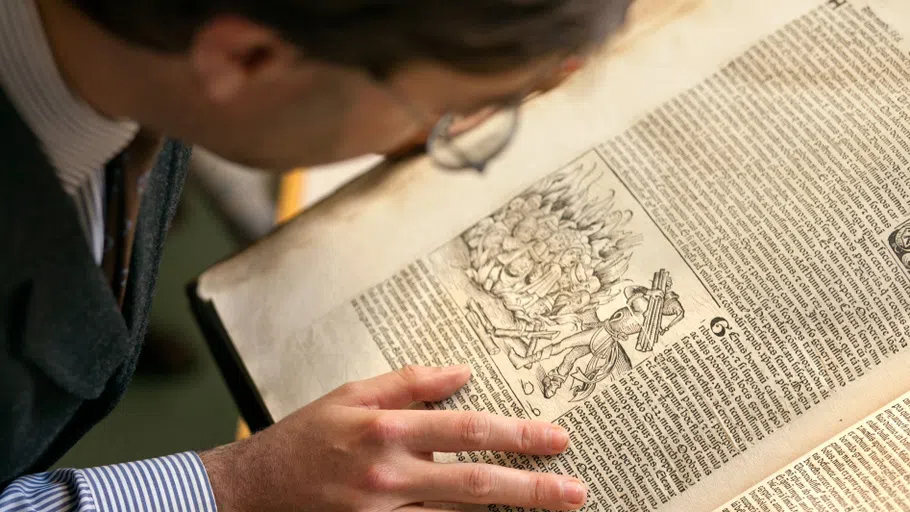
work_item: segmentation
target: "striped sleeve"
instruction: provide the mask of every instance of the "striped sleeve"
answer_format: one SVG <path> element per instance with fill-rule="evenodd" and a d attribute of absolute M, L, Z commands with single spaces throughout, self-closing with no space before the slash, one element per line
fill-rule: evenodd
<path fill-rule="evenodd" d="M 16 480 L 0 493 L 0 512 L 117 512 L 134 511 L 217 512 L 210 484 L 202 462 L 195 452 L 187 452 L 166 457 L 88 469 L 62 469 L 51 472 L 24 476 Z"/>

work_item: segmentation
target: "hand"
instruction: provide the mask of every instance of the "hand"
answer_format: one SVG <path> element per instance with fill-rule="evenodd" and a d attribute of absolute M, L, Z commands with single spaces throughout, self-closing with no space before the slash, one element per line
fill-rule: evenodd
<path fill-rule="evenodd" d="M 646 291 L 644 295 L 649 299 L 652 298 L 660 298 L 664 297 L 664 291 L 659 289 L 651 289 L 647 291 Z"/>
<path fill-rule="evenodd" d="M 433 453 L 493 450 L 552 456 L 566 449 L 569 437 L 563 429 L 549 423 L 514 419 L 475 412 L 402 410 L 414 402 L 435 402 L 449 397 L 471 378 L 468 367 L 435 368 L 409 367 L 373 379 L 346 384 L 251 438 L 201 454 L 220 512 L 247 511 L 390 512 L 432 512 L 422 502 L 507 505 L 558 510 L 580 509 L 587 495 L 584 486 L 574 478 L 536 472 L 527 472 L 495 465 L 433 462 Z"/>

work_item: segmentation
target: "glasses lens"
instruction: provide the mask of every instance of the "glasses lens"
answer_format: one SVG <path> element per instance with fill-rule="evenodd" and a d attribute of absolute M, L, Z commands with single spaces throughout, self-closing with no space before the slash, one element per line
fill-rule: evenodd
<path fill-rule="evenodd" d="M 518 117 L 516 108 L 488 109 L 470 116 L 449 115 L 440 120 L 430 137 L 428 151 L 430 155 L 438 165 L 452 169 L 481 166 L 501 152 L 511 139 L 516 127 Z"/>

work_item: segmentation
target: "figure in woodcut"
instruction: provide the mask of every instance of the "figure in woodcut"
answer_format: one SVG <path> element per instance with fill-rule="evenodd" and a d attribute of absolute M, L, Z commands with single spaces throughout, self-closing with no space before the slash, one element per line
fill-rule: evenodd
<path fill-rule="evenodd" d="M 591 189 L 602 173 L 580 165 L 545 179 L 466 231 L 462 236 L 468 250 L 468 267 L 464 270 L 476 287 L 496 299 L 511 313 L 518 328 L 533 329 L 535 325 L 550 325 L 577 321 L 620 293 L 634 248 L 642 243 L 643 236 L 626 228 L 633 217 L 631 211 L 614 209 L 615 191 L 608 190 L 598 194 Z"/>
<path fill-rule="evenodd" d="M 635 349 L 644 352 L 651 351 L 659 337 L 684 318 L 685 312 L 677 294 L 669 289 L 672 284 L 667 270 L 662 270 L 655 275 L 652 287 L 636 286 L 627 287 L 624 291 L 627 304 L 618 310 L 606 321 L 583 325 L 584 329 L 557 342 L 523 356 L 514 351 L 509 351 L 509 359 L 516 369 L 549 359 L 564 353 L 561 363 L 551 371 L 545 373 L 541 368 L 539 377 L 544 396 L 551 399 L 571 376 L 578 383 L 573 389 L 573 401 L 581 400 L 589 396 L 599 382 L 609 377 L 615 377 L 632 369 L 631 363 L 622 343 L 637 335 Z M 584 370 L 575 367 L 578 360 L 588 355 L 592 356 Z M 663 325 L 664 317 L 672 317 L 667 325 Z"/>

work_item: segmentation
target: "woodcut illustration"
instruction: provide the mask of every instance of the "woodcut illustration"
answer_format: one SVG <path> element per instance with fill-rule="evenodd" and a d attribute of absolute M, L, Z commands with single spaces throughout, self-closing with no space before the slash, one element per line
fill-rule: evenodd
<path fill-rule="evenodd" d="M 607 304 L 620 293 L 633 251 L 642 242 L 642 235 L 625 228 L 633 216 L 631 212 L 614 209 L 616 190 L 608 190 L 601 196 L 591 190 L 591 184 L 604 175 L 590 164 L 580 163 L 550 177 L 514 199 L 504 208 L 479 222 L 461 237 L 469 248 L 470 266 L 466 272 L 476 285 L 500 300 L 505 308 L 512 313 L 519 328 L 564 323 L 581 324 L 599 306 Z"/>
<path fill-rule="evenodd" d="M 438 277 L 462 312 L 483 353 L 489 356 L 529 411 L 552 411 L 554 416 L 584 400 L 697 327 L 700 319 L 690 312 L 703 310 L 714 302 L 694 274 L 597 153 L 592 151 L 518 194 L 500 208 L 468 228 L 462 235 L 428 257 Z"/>

